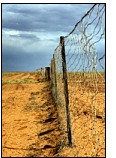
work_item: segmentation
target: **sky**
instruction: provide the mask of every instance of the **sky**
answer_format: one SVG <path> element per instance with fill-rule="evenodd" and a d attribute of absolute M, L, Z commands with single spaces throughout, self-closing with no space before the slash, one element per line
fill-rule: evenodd
<path fill-rule="evenodd" d="M 91 8 L 93 4 L 2 4 L 2 71 L 33 71 L 37 69 L 38 68 L 45 67 L 49 66 L 55 49 L 59 43 L 59 40 L 60 36 L 64 36 L 68 34 L 73 28 L 74 26 L 87 11 Z"/>
<path fill-rule="evenodd" d="M 85 14 L 93 5 L 94 4 L 2 4 L 2 71 L 34 71 L 39 68 L 44 67 L 50 66 L 50 64 L 54 51 L 58 45 L 60 40 L 60 36 L 66 36 L 73 29 L 75 25 Z"/>

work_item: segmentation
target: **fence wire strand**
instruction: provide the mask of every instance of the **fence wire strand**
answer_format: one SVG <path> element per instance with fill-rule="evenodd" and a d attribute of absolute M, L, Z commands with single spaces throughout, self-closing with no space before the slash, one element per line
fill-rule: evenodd
<path fill-rule="evenodd" d="M 66 61 L 66 65 L 68 89 L 69 102 L 70 118 L 71 126 L 72 142 L 75 149 L 74 156 L 78 156 L 83 157 L 81 156 L 98 157 L 105 157 L 105 52 L 105 4 L 95 4 L 81 19 L 75 26 L 73 30 L 66 36 L 64 38 L 65 53 Z M 51 78 L 54 90 L 53 94 L 55 97 L 56 103 L 58 107 L 59 119 L 62 123 L 61 124 L 61 130 L 66 131 L 66 114 L 64 94 L 63 70 L 62 51 L 62 47 L 61 42 L 54 52 L 54 66 L 52 63 L 50 68 L 55 70 L 51 74 Z M 67 141 L 65 136 L 66 132 L 63 132 L 63 141 Z"/>

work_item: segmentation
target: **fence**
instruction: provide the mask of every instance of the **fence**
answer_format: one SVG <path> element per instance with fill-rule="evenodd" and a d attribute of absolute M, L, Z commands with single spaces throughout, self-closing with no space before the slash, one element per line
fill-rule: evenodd
<path fill-rule="evenodd" d="M 44 67 L 46 68 L 42 68 L 36 69 L 36 73 L 42 76 L 44 79 L 49 80 L 50 80 L 50 68 L 48 67 Z"/>
<path fill-rule="evenodd" d="M 74 156 L 89 156 L 94 157 L 105 156 L 105 4 L 95 4 L 81 19 L 75 26 L 73 30 L 65 37 L 60 37 L 60 42 L 54 53 L 53 58 L 51 61 L 51 70 L 50 68 L 52 87 L 52 92 L 56 103 L 59 116 L 60 123 L 63 134 L 62 144 L 66 145 L 70 145 L 75 148 Z"/>

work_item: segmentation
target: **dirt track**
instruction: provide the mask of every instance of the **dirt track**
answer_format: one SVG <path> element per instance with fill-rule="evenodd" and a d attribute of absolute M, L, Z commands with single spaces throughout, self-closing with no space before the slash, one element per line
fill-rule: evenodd
<path fill-rule="evenodd" d="M 39 83 L 14 83 L 3 84 L 2 87 L 2 156 L 5 157 L 27 157 L 48 156 L 52 156 L 56 154 L 60 140 L 60 132 L 58 123 L 56 110 L 51 96 L 50 86 L 49 82 L 41 82 Z M 36 76 L 32 74 L 26 73 L 19 73 L 21 74 L 17 74 L 10 76 L 3 76 L 3 80 L 11 80 L 22 79 L 31 77 L 35 80 L 37 80 Z"/>

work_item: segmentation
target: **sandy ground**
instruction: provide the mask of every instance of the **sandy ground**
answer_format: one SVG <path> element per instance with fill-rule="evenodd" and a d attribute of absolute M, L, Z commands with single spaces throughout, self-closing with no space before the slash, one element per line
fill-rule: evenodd
<path fill-rule="evenodd" d="M 27 157 L 48 156 L 52 156 L 57 153 L 57 149 L 59 144 L 60 138 L 60 132 L 58 123 L 56 110 L 51 96 L 50 86 L 49 82 L 41 82 L 39 83 L 22 83 L 24 84 L 19 83 L 11 84 L 13 83 L 3 84 L 2 87 L 2 156 L 5 157 Z M 11 80 L 22 79 L 31 77 L 32 78 L 36 77 L 35 78 L 37 81 L 37 77 L 32 74 L 26 73 L 19 73 L 21 74 L 16 74 L 12 76 L 5 76 L 4 75 L 3 80 Z"/>
<path fill-rule="evenodd" d="M 90 91 L 89 93 L 85 90 L 83 94 L 80 93 L 79 89 L 76 89 L 74 84 L 70 85 L 69 83 L 70 110 L 72 137 L 73 146 L 71 147 L 66 146 L 62 148 L 62 132 L 60 129 L 60 124 L 59 124 L 57 111 L 52 97 L 50 83 L 46 81 L 42 82 L 42 78 L 33 73 L 14 73 L 14 75 L 3 75 L 2 80 L 16 80 L 28 78 L 32 78 L 35 83 L 3 83 L 2 86 L 2 156 L 5 157 L 50 157 L 48 156 L 57 157 L 72 157 L 105 157 L 105 110 L 104 99 L 105 95 L 103 91 L 100 92 L 96 95 L 97 101 L 94 107 L 92 102 L 91 101 L 92 93 L 94 92 Z M 74 89 L 76 93 L 72 96 Z M 94 109 L 96 109 L 96 115 Z"/>

